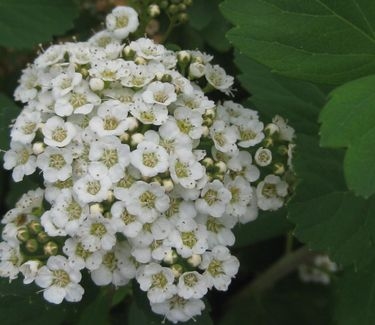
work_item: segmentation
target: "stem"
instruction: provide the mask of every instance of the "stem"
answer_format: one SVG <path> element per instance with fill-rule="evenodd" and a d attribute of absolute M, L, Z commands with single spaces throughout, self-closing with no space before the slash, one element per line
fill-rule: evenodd
<path fill-rule="evenodd" d="M 286 255 L 292 252 L 293 248 L 294 238 L 293 234 L 290 230 L 290 232 L 288 232 L 286 238 L 285 251 L 285 255 Z"/>
<path fill-rule="evenodd" d="M 311 260 L 316 254 L 308 249 L 306 246 L 304 246 L 293 252 L 287 254 L 282 257 L 268 269 L 254 280 L 247 285 L 237 294 L 231 299 L 229 303 L 233 305 L 248 298 L 253 294 L 262 292 L 267 290 L 274 286 L 277 281 L 278 281 L 296 269 L 300 264 L 305 263 Z"/>
<path fill-rule="evenodd" d="M 162 44 L 166 43 L 165 42 L 168 38 L 173 30 L 176 26 L 176 22 L 174 18 L 173 17 L 170 21 L 170 22 L 166 31 L 162 37 L 160 43 Z"/>

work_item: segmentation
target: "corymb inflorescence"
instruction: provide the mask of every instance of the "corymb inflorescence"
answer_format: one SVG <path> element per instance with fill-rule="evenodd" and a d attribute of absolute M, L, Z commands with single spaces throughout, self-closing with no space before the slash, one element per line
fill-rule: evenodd
<path fill-rule="evenodd" d="M 128 7 L 116 7 L 106 20 L 106 29 L 97 33 L 86 42 L 69 42 L 51 46 L 23 71 L 15 96 L 25 106 L 11 128 L 11 145 L 4 157 L 4 167 L 13 171 L 13 179 L 17 182 L 36 172 L 44 179 L 41 187 L 24 194 L 15 206 L 2 219 L 4 225 L 0 247 L 0 275 L 11 280 L 22 274 L 25 285 L 34 282 L 43 289 L 44 299 L 57 304 L 63 301 L 80 301 L 85 290 L 80 283 L 83 272 L 87 272 L 96 285 L 124 286 L 133 278 L 147 294 L 152 310 L 173 322 L 186 321 L 204 310 L 203 298 L 210 289 L 226 291 L 240 264 L 228 248 L 236 242 L 232 229 L 238 223 L 247 223 L 257 218 L 259 210 L 276 210 L 283 206 L 291 193 L 291 160 L 293 129 L 278 115 L 266 126 L 259 118 L 258 112 L 234 102 L 226 97 L 231 93 L 233 78 L 214 62 L 211 56 L 198 51 L 172 51 L 148 38 L 141 38 L 131 41 L 126 38 L 137 29 L 139 23 L 136 11 Z M 216 101 L 210 99 L 211 92 L 221 94 L 222 100 Z"/>

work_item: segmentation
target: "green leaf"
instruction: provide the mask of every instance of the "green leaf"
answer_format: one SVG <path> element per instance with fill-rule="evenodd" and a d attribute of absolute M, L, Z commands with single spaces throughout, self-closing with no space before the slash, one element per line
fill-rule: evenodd
<path fill-rule="evenodd" d="M 213 14 L 217 8 L 218 0 L 197 0 L 199 1 L 194 1 L 192 6 L 188 9 L 189 19 L 189 25 L 195 29 L 200 31 L 207 27 L 213 18 Z"/>
<path fill-rule="evenodd" d="M 331 93 L 330 99 L 322 111 L 319 119 L 322 123 L 321 130 L 321 145 L 328 147 L 348 147 L 347 153 L 345 158 L 344 169 L 348 187 L 360 195 L 367 197 L 375 193 L 375 157 L 373 150 L 375 143 L 375 96 L 374 91 L 375 79 L 375 75 L 366 77 L 349 82 L 344 85 L 337 88 Z"/>
<path fill-rule="evenodd" d="M 280 210 L 269 212 L 261 212 L 257 219 L 253 221 L 246 224 L 241 224 L 237 225 L 234 229 L 234 233 L 236 238 L 235 247 L 240 248 L 262 241 L 279 236 L 285 233 L 292 229 L 292 224 L 286 220 L 286 210 L 281 208 Z"/>
<path fill-rule="evenodd" d="M 335 314 L 334 316 L 337 324 L 344 325 L 351 325 L 355 324 L 368 325 L 374 324 L 375 314 L 375 259 L 365 268 L 357 272 L 354 268 L 349 269 L 345 269 L 341 277 L 335 283 L 336 290 Z"/>
<path fill-rule="evenodd" d="M 62 324 L 65 318 L 72 312 L 72 308 L 68 304 L 64 303 L 58 306 L 50 304 L 43 300 L 41 293 L 37 294 L 35 293 L 41 289 L 33 285 L 24 285 L 21 280 L 16 280 L 9 284 L 8 279 L 0 279 L 0 302 L 1 324 L 6 325 L 26 324 L 35 325 Z"/>
<path fill-rule="evenodd" d="M 303 79 L 320 83 L 340 84 L 375 72 L 375 2 L 371 0 L 353 0 L 349 1 L 319 0 L 304 1 L 300 0 L 225 0 L 221 6 L 224 16 L 236 26 L 227 35 L 228 39 L 233 43 L 235 47 L 248 56 L 270 67 L 273 71 L 290 77 Z"/>
<path fill-rule="evenodd" d="M 102 289 L 102 290 L 96 297 L 96 299 L 83 310 L 80 316 L 78 325 L 89 325 L 93 324 L 98 325 L 109 325 L 109 310 L 110 308 L 108 296 L 106 293 L 106 289 Z"/>
<path fill-rule="evenodd" d="M 9 141 L 10 137 L 9 136 L 10 130 L 9 126 L 12 120 L 18 115 L 20 111 L 13 101 L 5 95 L 0 93 L 0 149 L 5 150 L 9 148 Z"/>
<path fill-rule="evenodd" d="M 78 9 L 72 0 L 0 0 L 0 44 L 8 47 L 23 48 L 28 48 L 34 46 L 39 43 L 51 40 L 52 36 L 62 34 L 69 29 L 73 27 L 73 19 L 78 15 Z"/>
<path fill-rule="evenodd" d="M 274 115 L 278 114 L 288 119 L 291 125 L 295 128 L 298 133 L 311 134 L 316 134 L 318 129 L 316 121 L 318 112 L 325 102 L 325 94 L 316 86 L 307 82 L 303 82 L 280 76 L 270 71 L 269 69 L 246 56 L 237 52 L 235 58 L 235 63 L 241 71 L 239 78 L 242 86 L 252 94 L 251 101 L 267 119 L 271 119 Z"/>
<path fill-rule="evenodd" d="M 258 296 L 254 296 L 228 308 L 225 308 L 225 313 L 218 325 L 246 324 L 253 325 L 303 325 L 330 324 L 331 316 L 330 310 L 332 303 L 330 288 L 322 285 L 306 284 L 302 283 L 297 279 L 287 279 L 278 284 L 275 288 Z"/>

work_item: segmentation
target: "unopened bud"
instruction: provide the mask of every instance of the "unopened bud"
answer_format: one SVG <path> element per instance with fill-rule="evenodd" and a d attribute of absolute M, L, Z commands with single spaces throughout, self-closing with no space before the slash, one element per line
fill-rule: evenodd
<path fill-rule="evenodd" d="M 187 261 L 191 266 L 196 267 L 201 264 L 202 259 L 201 255 L 195 254 L 193 254 Z"/>
<path fill-rule="evenodd" d="M 121 134 L 119 137 L 121 142 L 124 143 L 128 142 L 130 138 L 129 134 L 125 132 L 126 133 Z"/>
<path fill-rule="evenodd" d="M 174 186 L 174 184 L 172 180 L 170 179 L 164 179 L 162 182 L 162 184 L 166 192 L 169 192 L 173 190 Z"/>
<path fill-rule="evenodd" d="M 90 89 L 93 91 L 100 91 L 104 89 L 105 84 L 103 80 L 99 78 L 91 78 L 89 82 Z"/>
<path fill-rule="evenodd" d="M 205 73 L 205 65 L 201 63 L 195 62 L 193 62 L 189 67 L 189 76 L 192 78 L 198 78 L 196 79 L 203 77 Z"/>
<path fill-rule="evenodd" d="M 131 136 L 131 142 L 130 142 L 132 146 L 135 146 L 142 142 L 144 139 L 144 135 L 141 133 L 136 133 Z"/>
<path fill-rule="evenodd" d="M 135 54 L 135 52 L 130 46 L 126 46 L 123 50 L 123 54 L 125 59 L 133 59 Z"/>
<path fill-rule="evenodd" d="M 27 226 L 28 226 L 29 231 L 33 234 L 37 234 L 43 230 L 43 228 L 40 222 L 39 221 L 33 220 L 34 221 L 30 221 Z"/>
<path fill-rule="evenodd" d="M 178 10 L 181 11 L 185 11 L 187 8 L 185 4 L 184 3 L 180 3 L 178 6 Z"/>
<path fill-rule="evenodd" d="M 135 130 L 137 127 L 138 129 L 139 124 L 138 120 L 136 118 L 132 117 L 128 117 L 126 120 L 128 123 L 128 131 L 131 132 Z"/>
<path fill-rule="evenodd" d="M 79 72 L 80 72 L 83 77 L 83 78 L 87 78 L 89 75 L 89 73 L 87 69 L 83 67 L 84 68 L 81 68 Z"/>
<path fill-rule="evenodd" d="M 180 23 L 187 23 L 189 21 L 189 17 L 187 13 L 184 12 L 180 13 L 177 17 L 177 18 Z"/>
<path fill-rule="evenodd" d="M 273 146 L 274 142 L 272 138 L 270 137 L 266 137 L 263 141 L 263 143 L 262 143 L 264 147 L 268 148 Z"/>
<path fill-rule="evenodd" d="M 107 196 L 106 201 L 110 203 L 113 203 L 115 199 L 114 194 L 112 190 L 110 190 L 107 192 Z"/>
<path fill-rule="evenodd" d="M 183 272 L 183 267 L 179 264 L 174 264 L 170 267 L 173 273 L 175 278 L 178 278 Z"/>
<path fill-rule="evenodd" d="M 142 57 L 136 57 L 134 60 L 134 62 L 138 65 L 146 65 L 147 63 L 147 61 Z"/>
<path fill-rule="evenodd" d="M 176 252 L 172 250 L 168 252 L 167 253 L 164 258 L 163 261 L 168 264 L 171 265 L 175 263 L 176 263 L 176 262 L 178 258 L 178 256 Z"/>
<path fill-rule="evenodd" d="M 261 147 L 256 151 L 254 158 L 256 164 L 262 167 L 268 166 L 272 161 L 272 153 L 269 149 Z"/>
<path fill-rule="evenodd" d="M 177 13 L 178 11 L 178 6 L 174 4 L 172 4 L 167 8 L 169 9 L 167 9 L 169 13 L 173 15 Z"/>
<path fill-rule="evenodd" d="M 180 63 L 186 65 L 190 62 L 191 58 L 191 54 L 189 52 L 182 50 L 177 53 L 177 58 L 179 62 Z"/>
<path fill-rule="evenodd" d="M 16 234 L 18 240 L 22 242 L 26 242 L 30 237 L 30 234 L 27 228 L 26 227 L 22 227 L 18 229 L 17 234 L 17 236 Z"/>
<path fill-rule="evenodd" d="M 220 162 L 216 162 L 215 165 L 218 168 L 220 173 L 225 173 L 227 170 L 227 165 L 222 161 L 218 161 Z"/>
<path fill-rule="evenodd" d="M 277 150 L 277 151 L 279 154 L 285 156 L 283 155 L 288 155 L 288 147 L 284 145 L 282 145 L 278 147 Z"/>
<path fill-rule="evenodd" d="M 42 231 L 43 232 L 38 233 L 37 238 L 38 242 L 43 244 L 49 241 L 50 238 L 46 232 Z"/>
<path fill-rule="evenodd" d="M 156 4 L 152 4 L 148 6 L 147 11 L 149 15 L 153 18 L 154 18 L 160 15 L 160 7 Z"/>
<path fill-rule="evenodd" d="M 34 142 L 32 149 L 34 154 L 37 155 L 38 155 L 44 152 L 45 148 L 45 144 L 42 142 L 36 142 L 35 144 Z"/>
<path fill-rule="evenodd" d="M 90 214 L 102 214 L 104 210 L 103 206 L 101 204 L 97 203 L 90 205 L 89 212 L 90 210 Z"/>
<path fill-rule="evenodd" d="M 172 80 L 172 76 L 169 74 L 164 74 L 161 79 L 162 82 L 169 82 L 169 84 Z"/>
<path fill-rule="evenodd" d="M 264 129 L 264 133 L 268 136 L 271 136 L 276 133 L 279 133 L 280 131 L 279 127 L 275 124 L 274 123 L 270 123 L 266 125 Z"/>
<path fill-rule="evenodd" d="M 202 164 L 206 167 L 208 167 L 213 166 L 214 162 L 212 158 L 206 157 L 208 158 L 203 159 Z"/>
<path fill-rule="evenodd" d="M 273 165 L 273 173 L 277 175 L 281 175 L 285 173 L 285 167 L 283 163 L 279 162 L 278 162 Z"/>
<path fill-rule="evenodd" d="M 38 243 L 36 239 L 32 238 L 33 239 L 30 239 L 26 242 L 25 247 L 27 251 L 31 253 L 35 253 L 38 249 L 39 247 Z"/>
<path fill-rule="evenodd" d="M 57 254 L 58 252 L 58 246 L 55 242 L 51 241 L 48 241 L 43 247 L 44 254 L 48 256 L 53 256 Z"/>

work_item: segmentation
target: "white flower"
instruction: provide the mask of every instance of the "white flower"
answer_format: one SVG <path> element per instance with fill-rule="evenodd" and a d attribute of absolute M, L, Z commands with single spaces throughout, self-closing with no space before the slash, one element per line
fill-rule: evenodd
<path fill-rule="evenodd" d="M 172 84 L 156 81 L 151 83 L 147 86 L 145 91 L 142 93 L 142 97 L 145 102 L 149 104 L 156 104 L 168 106 L 169 105 L 176 100 L 177 97 L 175 92 L 175 88 Z"/>
<path fill-rule="evenodd" d="M 202 213 L 208 214 L 216 218 L 221 217 L 224 213 L 226 209 L 226 206 L 230 201 L 232 197 L 231 192 L 227 189 L 224 186 L 219 180 L 214 180 L 213 182 L 209 183 L 202 189 L 201 194 L 201 199 L 196 200 L 195 204 L 198 211 Z"/>
<path fill-rule="evenodd" d="M 258 205 L 260 209 L 265 210 L 276 210 L 282 207 L 284 202 L 284 198 L 288 195 L 288 184 L 284 181 L 280 179 L 280 177 L 273 175 L 268 175 L 257 185 L 256 192 L 258 201 Z"/>
<path fill-rule="evenodd" d="M 210 100 L 205 96 L 203 92 L 195 89 L 192 94 L 186 95 L 188 94 L 180 94 L 177 98 L 176 102 L 174 102 L 174 106 L 179 107 L 185 107 L 190 109 L 199 111 L 202 114 L 206 112 L 206 110 L 210 109 L 215 107 L 215 103 L 211 100 Z"/>
<path fill-rule="evenodd" d="M 104 81 L 115 81 L 125 77 L 125 76 L 129 75 L 129 64 L 121 59 L 106 61 L 102 60 L 94 62 L 89 70 L 90 76 L 95 77 L 93 78 L 98 78 Z"/>
<path fill-rule="evenodd" d="M 64 147 L 70 143 L 76 134 L 76 129 L 74 125 L 70 122 L 66 122 L 61 118 L 57 116 L 49 118 L 42 128 L 42 132 L 44 136 L 44 141 L 48 146 L 57 147 Z"/>
<path fill-rule="evenodd" d="M 100 249 L 109 250 L 116 244 L 116 238 L 115 234 L 116 230 L 111 221 L 98 214 L 99 215 L 90 215 L 80 227 L 79 232 L 83 248 L 92 252 L 94 252 Z"/>
<path fill-rule="evenodd" d="M 207 284 L 203 276 L 195 271 L 190 272 L 186 272 L 180 275 L 177 286 L 178 290 L 178 295 L 184 299 L 188 299 L 192 298 L 197 299 L 202 298 L 206 294 L 208 289 Z"/>
<path fill-rule="evenodd" d="M 35 136 L 37 130 L 41 121 L 41 113 L 28 108 L 25 108 L 17 118 L 15 123 L 11 131 L 11 137 L 13 141 L 17 141 L 22 143 L 27 144 L 31 143 Z"/>
<path fill-rule="evenodd" d="M 71 268 L 80 270 L 86 268 L 91 271 L 99 268 L 99 267 L 102 262 L 103 255 L 103 251 L 99 250 L 93 252 L 83 247 L 82 243 L 79 239 L 74 237 L 74 238 L 67 238 L 64 244 L 63 249 L 64 254 L 68 256 L 68 263 Z"/>
<path fill-rule="evenodd" d="M 21 196 L 21 198 L 16 202 L 15 206 L 16 208 L 20 208 L 25 213 L 30 213 L 32 212 L 34 208 L 40 208 L 42 205 L 43 200 L 44 196 L 44 192 L 45 191 L 40 188 L 35 189 L 37 190 L 30 190 Z M 4 221 L 5 217 L 5 215 L 3 219 Z"/>
<path fill-rule="evenodd" d="M 136 55 L 144 58 L 149 60 L 156 59 L 160 59 L 166 51 L 163 45 L 157 44 L 154 43 L 151 39 L 143 38 L 139 38 L 138 40 L 134 41 L 131 42 L 129 46 L 131 49 L 135 51 Z"/>
<path fill-rule="evenodd" d="M 169 237 L 170 242 L 176 249 L 178 254 L 185 258 L 187 258 L 195 254 L 201 254 L 205 252 L 208 247 L 207 238 L 207 231 L 205 226 L 196 223 L 191 217 L 188 217 L 183 219 L 181 218 L 177 221 L 176 226 L 176 230 L 172 231 Z"/>
<path fill-rule="evenodd" d="M 137 181 L 130 187 L 127 193 L 123 193 L 123 196 L 118 198 L 125 201 L 127 209 L 130 213 L 138 216 L 142 222 L 151 222 L 155 221 L 159 214 L 165 212 L 168 208 L 170 199 L 165 193 L 163 188 L 159 184 L 155 183 L 148 183 L 141 181 Z"/>
<path fill-rule="evenodd" d="M 231 123 L 235 125 L 241 124 L 244 120 L 247 121 L 254 119 L 257 120 L 259 119 L 258 112 L 249 108 L 244 108 L 241 104 L 230 101 L 225 101 L 217 106 L 217 118 Z"/>
<path fill-rule="evenodd" d="M 126 237 L 131 238 L 136 237 L 142 229 L 143 223 L 140 218 L 136 215 L 131 214 L 127 211 L 126 207 L 126 203 L 122 201 L 117 201 L 112 205 L 111 209 L 112 219 L 116 227 L 117 231 L 122 232 Z"/>
<path fill-rule="evenodd" d="M 73 186 L 74 192 L 79 199 L 82 203 L 99 202 L 103 201 L 107 198 L 109 189 L 111 188 L 112 184 L 111 180 L 106 177 L 100 178 L 96 178 L 89 174 L 87 174 L 81 178 L 76 181 Z"/>
<path fill-rule="evenodd" d="M 230 254 L 229 249 L 223 246 L 215 246 L 211 252 L 207 252 L 203 254 L 203 259 L 201 263 L 200 268 L 205 270 L 203 274 L 208 284 L 209 288 L 213 286 L 218 290 L 223 291 L 227 290 L 232 278 L 235 276 L 238 271 L 239 265 L 238 259 Z"/>
<path fill-rule="evenodd" d="M 36 168 L 36 156 L 32 155 L 33 151 L 30 145 L 25 145 L 19 142 L 11 141 L 11 149 L 7 151 L 4 155 L 4 168 L 8 170 L 13 169 L 12 176 L 14 181 L 17 182 L 21 181 L 25 175 L 29 175 L 33 174 Z"/>
<path fill-rule="evenodd" d="M 177 183 L 186 188 L 193 188 L 196 186 L 196 182 L 200 179 L 205 175 L 205 169 L 196 159 L 193 153 L 189 150 L 180 149 L 173 154 L 170 159 L 170 169 L 169 167 L 171 177 L 174 182 Z"/>
<path fill-rule="evenodd" d="M 74 113 L 75 114 L 89 114 L 93 110 L 94 106 L 100 104 L 101 100 L 100 97 L 90 90 L 89 86 L 87 81 L 82 81 L 79 85 L 73 88 L 73 90 L 64 96 L 57 98 L 54 108 L 56 114 L 60 116 L 69 116 Z"/>
<path fill-rule="evenodd" d="M 244 151 L 240 151 L 237 155 L 231 158 L 227 163 L 227 167 L 238 175 L 243 176 L 246 180 L 250 182 L 254 182 L 258 180 L 260 176 L 260 172 L 258 168 L 254 165 L 252 163 L 252 158 L 249 152 Z"/>
<path fill-rule="evenodd" d="M 147 291 L 147 296 L 151 303 L 160 303 L 172 297 L 176 293 L 177 289 L 173 283 L 175 278 L 171 269 L 160 265 L 155 263 L 149 263 L 148 265 L 142 266 L 138 269 L 136 277 L 142 291 Z"/>
<path fill-rule="evenodd" d="M 34 260 L 29 260 L 21 265 L 19 268 L 20 271 L 24 277 L 23 282 L 24 284 L 28 284 L 32 283 L 35 279 L 37 275 L 39 268 L 41 265 L 40 261 Z"/>
<path fill-rule="evenodd" d="M 93 143 L 90 148 L 89 154 L 89 158 L 91 162 L 89 168 L 90 173 L 98 178 L 103 178 L 108 175 L 112 182 L 116 182 L 120 180 L 124 175 L 124 171 L 125 167 L 129 165 L 130 161 L 130 147 L 126 144 L 122 144 L 120 140 L 116 137 L 112 136 L 108 136 L 106 137 L 102 137 L 100 140 Z"/>
<path fill-rule="evenodd" d="M 91 272 L 91 277 L 93 281 L 96 285 L 102 286 L 107 285 L 111 283 L 117 286 L 123 286 L 127 284 L 130 279 L 134 278 L 136 273 L 136 269 L 135 265 L 132 260 L 130 253 L 129 245 L 125 242 L 121 242 L 112 250 L 105 253 L 103 257 L 101 265 L 96 269 Z"/>
<path fill-rule="evenodd" d="M 241 216 L 245 214 L 249 203 L 253 194 L 253 191 L 248 181 L 244 178 L 238 175 L 234 180 L 226 179 L 224 184 L 226 188 L 230 191 L 231 195 L 231 199 L 226 208 L 226 213 L 236 216 Z"/>
<path fill-rule="evenodd" d="M 92 118 L 89 123 L 91 129 L 100 136 L 113 135 L 120 135 L 124 133 L 128 128 L 129 124 L 127 120 L 128 106 L 122 103 L 118 100 L 109 100 L 102 103 L 98 108 L 97 115 Z"/>
<path fill-rule="evenodd" d="M 7 277 L 11 280 L 16 279 L 18 275 L 19 271 L 19 267 L 22 263 L 23 259 L 18 246 L 13 247 L 6 242 L 0 242 L 0 277 Z M 4 234 L 3 237 L 4 240 Z"/>
<path fill-rule="evenodd" d="M 139 170 L 143 176 L 151 177 L 164 172 L 168 169 L 168 162 L 169 158 L 168 154 L 164 148 L 152 142 L 144 141 L 138 145 L 136 150 L 132 151 L 130 154 L 130 160 L 133 166 Z"/>
<path fill-rule="evenodd" d="M 52 79 L 51 83 L 52 87 L 52 93 L 55 98 L 58 98 L 67 94 L 76 86 L 80 83 L 82 79 L 82 75 L 79 73 L 75 72 L 74 67 L 72 66 L 65 71 L 64 71 L 53 79 Z"/>
<path fill-rule="evenodd" d="M 47 260 L 47 265 L 40 268 L 36 277 L 35 283 L 42 288 L 44 288 L 43 293 L 44 298 L 48 301 L 55 304 L 59 304 L 64 300 L 72 302 L 81 301 L 84 290 L 79 284 L 81 277 L 81 273 L 77 270 L 70 267 L 65 257 L 61 256 L 52 256 Z"/>
<path fill-rule="evenodd" d="M 211 85 L 216 89 L 217 89 L 223 92 L 227 92 L 231 87 L 233 85 L 234 79 L 232 76 L 228 76 L 225 71 L 225 70 L 220 67 L 221 66 L 208 64 L 206 66 L 205 72 L 205 76 L 210 85 Z"/>
<path fill-rule="evenodd" d="M 184 299 L 178 295 L 174 295 L 173 297 L 169 299 L 164 302 L 158 303 L 151 303 L 151 307 L 152 311 L 163 316 L 173 323 L 181 322 L 185 322 L 190 319 L 194 319 L 194 316 L 200 315 L 205 306 L 202 300 L 198 299 Z"/>
<path fill-rule="evenodd" d="M 265 137 L 263 132 L 262 131 L 264 127 L 263 123 L 255 119 L 249 120 L 242 119 L 241 122 L 237 123 L 238 129 L 239 139 L 238 146 L 245 148 L 248 148 L 254 146 L 262 141 Z"/>
<path fill-rule="evenodd" d="M 36 58 L 35 62 L 34 62 L 37 67 L 40 68 L 44 68 L 52 65 L 58 62 L 63 59 L 65 52 L 65 46 L 63 45 L 51 45 L 46 51 Z"/>
<path fill-rule="evenodd" d="M 129 65 L 129 75 L 124 76 L 121 81 L 121 84 L 126 87 L 132 88 L 134 87 L 139 88 L 143 87 L 149 83 L 154 79 L 155 75 L 153 71 L 147 66 L 143 65 L 137 65 L 134 63 Z"/>
<path fill-rule="evenodd" d="M 272 122 L 278 126 L 279 130 L 279 135 L 280 139 L 286 141 L 291 142 L 293 139 L 295 135 L 295 131 L 294 130 L 291 126 L 287 125 L 287 121 L 285 119 L 278 115 L 276 115 L 272 120 Z"/>
<path fill-rule="evenodd" d="M 135 101 L 131 104 L 130 109 L 132 115 L 144 124 L 148 124 L 159 125 L 163 124 L 168 118 L 168 111 L 166 106 L 157 104 L 148 104 L 144 102 L 140 96 L 135 96 Z"/>
<path fill-rule="evenodd" d="M 258 165 L 262 167 L 268 166 L 272 161 L 272 151 L 266 148 L 261 147 L 259 148 L 258 148 L 255 154 L 254 159 L 257 164 Z"/>
<path fill-rule="evenodd" d="M 14 93 L 15 100 L 25 103 L 33 99 L 37 96 L 38 92 L 36 87 L 40 86 L 39 81 L 39 74 L 37 69 L 33 66 L 30 66 L 23 70 L 22 69 L 22 74 L 19 81 L 20 85 L 16 89 Z"/>
<path fill-rule="evenodd" d="M 210 134 L 216 148 L 218 150 L 233 156 L 238 153 L 238 149 L 236 143 L 238 136 L 238 132 L 235 126 L 228 126 L 225 122 L 220 120 L 216 120 L 213 124 L 210 129 Z"/>
<path fill-rule="evenodd" d="M 51 182 L 55 182 L 59 180 L 63 181 L 68 179 L 72 173 L 72 165 L 73 158 L 70 150 L 65 148 L 61 148 L 47 147 L 43 153 L 38 156 L 37 161 L 37 165 L 43 172 L 43 176 L 46 181 Z"/>
<path fill-rule="evenodd" d="M 125 39 L 129 34 L 133 32 L 137 29 L 139 25 L 138 14 L 133 8 L 129 7 L 121 6 L 117 6 L 119 7 L 114 8 L 110 14 L 106 18 L 106 26 L 108 30 L 112 32 L 115 37 L 119 39 Z"/>

